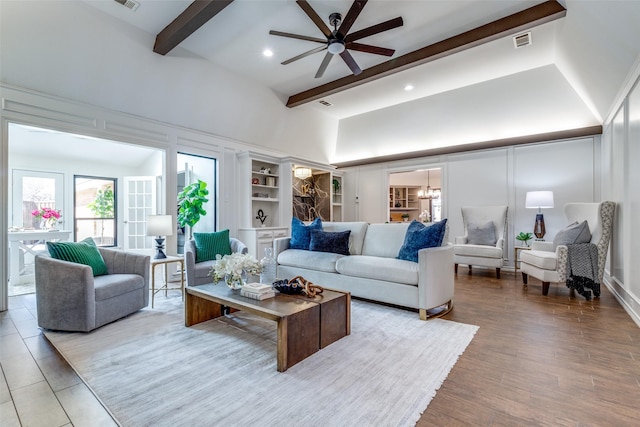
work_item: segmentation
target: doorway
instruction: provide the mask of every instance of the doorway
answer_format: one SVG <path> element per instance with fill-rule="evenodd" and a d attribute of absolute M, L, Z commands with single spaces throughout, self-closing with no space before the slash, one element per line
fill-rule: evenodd
<path fill-rule="evenodd" d="M 79 239 L 86 234 L 75 220 L 76 216 L 74 200 L 76 177 L 108 177 L 114 184 L 114 212 L 110 214 L 100 206 L 95 203 L 95 213 L 89 208 L 84 212 L 96 216 L 87 220 L 91 223 L 90 236 L 99 236 L 104 246 L 124 247 L 125 227 L 121 227 L 125 218 L 123 198 L 126 194 L 122 187 L 126 177 L 143 174 L 153 177 L 154 183 L 163 175 L 165 150 L 124 143 L 15 123 L 8 123 L 8 162 L 9 180 L 8 205 L 4 207 L 9 229 L 8 281 L 1 284 L 10 296 L 35 292 L 32 261 L 38 252 L 46 251 L 46 240 L 70 240 Z M 52 209 L 61 215 L 55 220 L 43 221 L 42 217 L 31 214 L 37 209 Z M 88 202 L 87 207 L 96 200 L 97 193 Z M 46 231 L 44 226 L 55 232 L 33 234 Z M 106 203 L 110 197 L 104 197 L 99 202 Z M 24 286 L 19 289 L 12 286 L 19 283 Z M 15 272 L 20 272 L 20 277 L 16 279 Z M 94 231 L 94 224 L 100 225 Z"/>
<path fill-rule="evenodd" d="M 185 239 L 193 232 L 213 232 L 217 230 L 217 159 L 199 155 L 182 153 L 178 153 L 177 158 L 177 193 L 182 192 L 189 185 L 201 181 L 207 183 L 206 188 L 209 193 L 207 197 L 208 201 L 204 205 L 205 215 L 203 215 L 194 227 L 190 230 L 186 227 L 182 227 L 177 221 L 177 254 L 183 254 Z"/>
<path fill-rule="evenodd" d="M 388 202 L 388 214 L 389 222 L 402 222 L 415 220 L 427 223 L 440 221 L 442 217 L 442 168 L 432 168 L 412 171 L 389 173 Z"/>

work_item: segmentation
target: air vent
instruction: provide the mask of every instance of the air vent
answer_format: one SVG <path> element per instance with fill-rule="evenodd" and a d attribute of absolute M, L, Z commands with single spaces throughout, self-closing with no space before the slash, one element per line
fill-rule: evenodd
<path fill-rule="evenodd" d="M 532 43 L 531 32 L 527 32 L 527 33 L 520 34 L 513 37 L 514 44 L 515 48 L 519 48 L 531 45 Z"/>
<path fill-rule="evenodd" d="M 133 0 L 114 0 L 118 3 L 132 10 L 133 11 L 137 10 L 140 4 L 137 2 Z"/>
<path fill-rule="evenodd" d="M 320 100 L 317 102 L 327 107 L 334 105 L 329 102 L 325 100 Z"/>

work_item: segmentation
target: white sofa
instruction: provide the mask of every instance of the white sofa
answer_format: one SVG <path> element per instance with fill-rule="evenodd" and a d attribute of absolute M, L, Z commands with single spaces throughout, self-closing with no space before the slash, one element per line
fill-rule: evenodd
<path fill-rule="evenodd" d="M 299 275 L 322 287 L 350 292 L 353 296 L 375 301 L 411 308 L 418 309 L 421 320 L 445 314 L 452 309 L 454 288 L 453 245 L 447 243 L 447 235 L 443 240 L 443 246 L 419 250 L 418 263 L 396 259 L 404 240 L 409 223 L 371 224 L 364 222 L 324 222 L 322 230 L 331 232 L 351 230 L 349 242 L 349 255 L 294 249 L 289 249 L 290 237 L 274 239 L 274 256 L 277 262 L 277 277 L 290 279 L 295 276 Z"/>

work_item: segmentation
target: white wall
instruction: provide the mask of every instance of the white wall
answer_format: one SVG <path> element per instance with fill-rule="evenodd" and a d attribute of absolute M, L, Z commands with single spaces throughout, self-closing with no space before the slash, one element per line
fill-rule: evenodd
<path fill-rule="evenodd" d="M 344 209 L 346 221 L 357 220 L 374 223 L 387 221 L 387 190 L 388 174 L 400 170 L 410 170 L 442 167 L 442 188 L 443 218 L 448 218 L 450 229 L 449 240 L 464 233 L 460 207 L 479 205 L 505 205 L 509 207 L 507 239 L 507 250 L 504 256 L 507 265 L 513 266 L 512 248 L 516 242 L 514 236 L 521 231 L 533 231 L 536 210 L 524 209 L 526 191 L 553 190 L 555 198 L 555 208 L 543 210 L 547 232 L 546 239 L 552 239 L 557 232 L 566 226 L 563 210 L 565 204 L 572 201 L 590 202 L 597 200 L 597 185 L 599 169 L 594 159 L 594 152 L 600 149 L 599 138 L 583 138 L 573 140 L 527 145 L 395 162 L 350 168 L 345 169 L 344 187 L 346 195 Z"/>
<path fill-rule="evenodd" d="M 210 133 L 223 137 L 326 163 L 334 150 L 337 120 L 309 108 L 288 109 L 277 95 L 266 87 L 229 72 L 178 48 L 171 55 L 161 56 L 152 51 L 155 36 L 133 28 L 82 2 L 60 1 L 0 1 L 0 8 L 0 81 L 6 83 L 81 102 Z"/>
<path fill-rule="evenodd" d="M 640 266 L 638 262 L 640 258 L 640 226 L 638 220 L 640 213 L 640 169 L 636 166 L 640 161 L 640 89 L 639 68 L 635 76 L 635 87 L 626 94 L 621 106 L 605 125 L 602 147 L 602 189 L 603 199 L 617 202 L 612 239 L 605 277 L 607 283 L 623 306 L 640 326 Z"/>

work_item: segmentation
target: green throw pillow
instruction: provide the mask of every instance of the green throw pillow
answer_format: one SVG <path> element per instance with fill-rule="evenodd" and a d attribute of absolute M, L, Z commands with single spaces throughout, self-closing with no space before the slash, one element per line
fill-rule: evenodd
<path fill-rule="evenodd" d="M 47 242 L 47 247 L 50 254 L 53 258 L 66 261 L 87 265 L 92 268 L 94 277 L 108 274 L 107 267 L 103 258 L 92 238 L 89 237 L 80 242 Z"/>
<path fill-rule="evenodd" d="M 194 233 L 194 237 L 196 249 L 196 262 L 201 262 L 216 259 L 216 255 L 220 254 L 222 256 L 232 254 L 229 237 L 229 230 L 226 229 L 221 231 L 212 233 Z"/>

